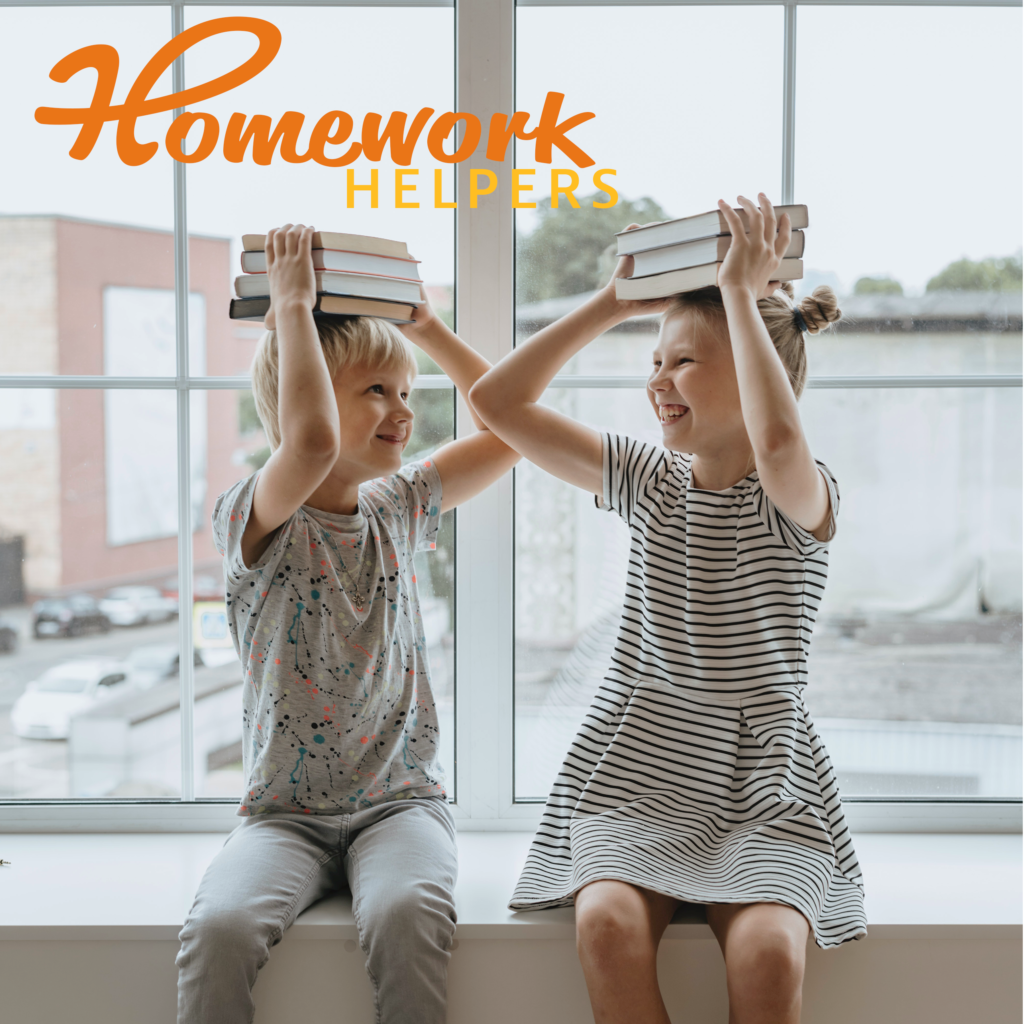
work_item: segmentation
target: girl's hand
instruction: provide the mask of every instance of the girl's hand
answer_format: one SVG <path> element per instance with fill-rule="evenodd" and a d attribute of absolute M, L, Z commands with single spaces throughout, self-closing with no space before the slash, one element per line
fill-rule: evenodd
<path fill-rule="evenodd" d="M 669 302 L 669 297 L 649 300 L 618 300 L 615 295 L 615 280 L 631 277 L 634 269 L 634 258 L 630 255 L 620 257 L 610 280 L 603 290 L 605 297 L 615 304 L 617 314 L 626 319 L 635 316 L 661 313 L 667 306 Z M 634 223 L 627 226 L 626 230 L 631 231 L 641 226 Z"/>
<path fill-rule="evenodd" d="M 414 322 L 410 324 L 395 325 L 411 341 L 416 342 L 417 335 L 436 321 L 440 322 L 427 297 L 423 283 L 421 281 L 420 286 L 421 302 L 413 311 L 412 317 Z"/>
<path fill-rule="evenodd" d="M 760 209 L 742 195 L 737 199 L 746 212 L 750 228 L 749 234 L 745 232 L 740 218 L 733 208 L 720 199 L 718 205 L 731 231 L 732 239 L 726 256 L 718 271 L 718 284 L 721 289 L 742 289 L 750 292 L 756 300 L 770 295 L 779 285 L 773 278 L 790 243 L 792 231 L 789 215 L 784 213 L 777 223 L 774 210 L 764 193 L 759 193 Z"/>
<path fill-rule="evenodd" d="M 311 226 L 285 224 L 280 228 L 272 228 L 266 236 L 265 249 L 271 306 L 264 319 L 264 325 L 267 330 L 275 330 L 276 320 L 275 310 L 287 305 L 300 305 L 311 310 L 316 302 L 315 276 L 311 254 L 312 238 L 315 229 Z"/>

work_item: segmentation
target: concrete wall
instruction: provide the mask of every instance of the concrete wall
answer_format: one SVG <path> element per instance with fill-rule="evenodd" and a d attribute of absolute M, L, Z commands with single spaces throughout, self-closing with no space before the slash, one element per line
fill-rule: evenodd
<path fill-rule="evenodd" d="M 1019 929 L 1006 929 L 1002 937 L 981 937 L 957 928 L 945 939 L 905 929 L 906 938 L 875 936 L 826 953 L 811 947 L 805 986 L 803 1024 L 1019 1024 L 1021 1017 L 1021 945 Z M 172 1024 L 175 1018 L 177 942 L 165 941 L 0 941 L 0 986 L 5 1024 L 48 1024 L 73 1020 L 78 1024 Z M 449 976 L 449 1024 L 589 1024 L 592 1020 L 581 970 L 572 941 L 466 940 L 453 951 Z M 371 987 L 363 969 L 363 957 L 352 941 L 304 940 L 290 936 L 274 949 L 254 988 L 257 1010 L 254 1024 L 373 1024 Z M 659 975 L 671 1018 L 681 1024 L 725 1024 L 727 1009 L 721 956 L 713 939 L 664 941 L 659 958 Z"/>

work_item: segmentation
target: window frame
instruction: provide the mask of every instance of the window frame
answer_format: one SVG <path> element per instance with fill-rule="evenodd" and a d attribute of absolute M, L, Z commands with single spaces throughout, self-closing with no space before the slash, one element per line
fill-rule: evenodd
<path fill-rule="evenodd" d="M 456 539 L 456 764 L 458 800 L 451 806 L 460 830 L 520 830 L 536 826 L 544 804 L 514 800 L 514 643 L 513 480 L 511 473 L 458 511 Z M 483 122 L 493 112 L 515 109 L 515 0 L 173 0 L 0 0 L 0 7 L 169 6 L 172 36 L 184 29 L 184 6 L 261 7 L 322 6 L 455 7 L 455 109 L 475 113 Z M 185 658 L 180 670 L 182 779 L 181 798 L 160 800 L 108 800 L 0 801 L 0 832 L 226 831 L 236 823 L 237 801 L 197 798 L 192 770 L 193 664 Z M 493 363 L 509 352 L 515 342 L 514 210 L 496 203 L 461 216 L 469 207 L 469 169 L 456 164 L 455 263 L 455 317 L 459 333 Z M 191 377 L 188 362 L 188 281 L 186 164 L 174 163 L 174 247 L 177 374 L 173 377 L 0 376 L 0 388 L 166 389 L 177 394 L 178 523 L 190 523 L 190 396 L 193 391 L 250 388 L 249 377 Z M 1015 799 L 861 797 L 843 800 L 848 820 L 855 831 L 1020 832 L 1022 801 Z M 760 0 L 519 0 L 520 6 L 780 6 L 784 7 L 782 203 L 794 201 L 797 10 L 798 6 L 1021 7 L 1021 0 L 804 0 L 800 3 Z M 810 388 L 1022 387 L 1021 375 L 972 376 L 821 377 L 808 380 Z M 563 375 L 551 382 L 556 387 L 642 387 L 646 378 L 629 375 L 602 377 Z M 178 530 L 180 601 L 188 608 L 192 600 L 192 533 Z M 496 172 L 499 194 L 511 190 L 512 153 L 501 163 L 474 158 L 474 164 Z M 457 437 L 473 430 L 467 407 L 460 399 L 455 410 Z M 192 616 L 179 617 L 180 649 L 192 648 Z M 446 376 L 420 376 L 417 387 L 452 387 Z M 172 66 L 175 92 L 184 87 L 184 57 Z"/>

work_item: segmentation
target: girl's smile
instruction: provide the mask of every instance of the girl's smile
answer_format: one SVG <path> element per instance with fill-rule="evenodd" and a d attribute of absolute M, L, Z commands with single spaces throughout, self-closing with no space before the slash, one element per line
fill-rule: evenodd
<path fill-rule="evenodd" d="M 664 424 L 672 424 L 676 423 L 684 417 L 689 411 L 689 407 L 680 404 L 670 403 L 662 404 L 658 402 L 658 409 L 660 421 Z"/>

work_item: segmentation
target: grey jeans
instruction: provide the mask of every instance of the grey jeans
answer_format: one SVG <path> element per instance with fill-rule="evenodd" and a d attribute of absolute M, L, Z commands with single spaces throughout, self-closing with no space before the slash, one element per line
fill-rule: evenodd
<path fill-rule="evenodd" d="M 250 1024 L 256 1011 L 250 991 L 271 949 L 303 909 L 347 884 L 352 894 L 354 917 L 374 992 L 378 1024 L 443 1024 L 446 1014 L 446 976 L 455 927 L 454 887 L 458 870 L 453 818 L 444 799 L 428 798 L 392 802 L 346 815 L 328 816 L 282 814 L 248 818 L 234 830 L 205 873 L 180 937 L 178 1007 L 178 1024 Z"/>

